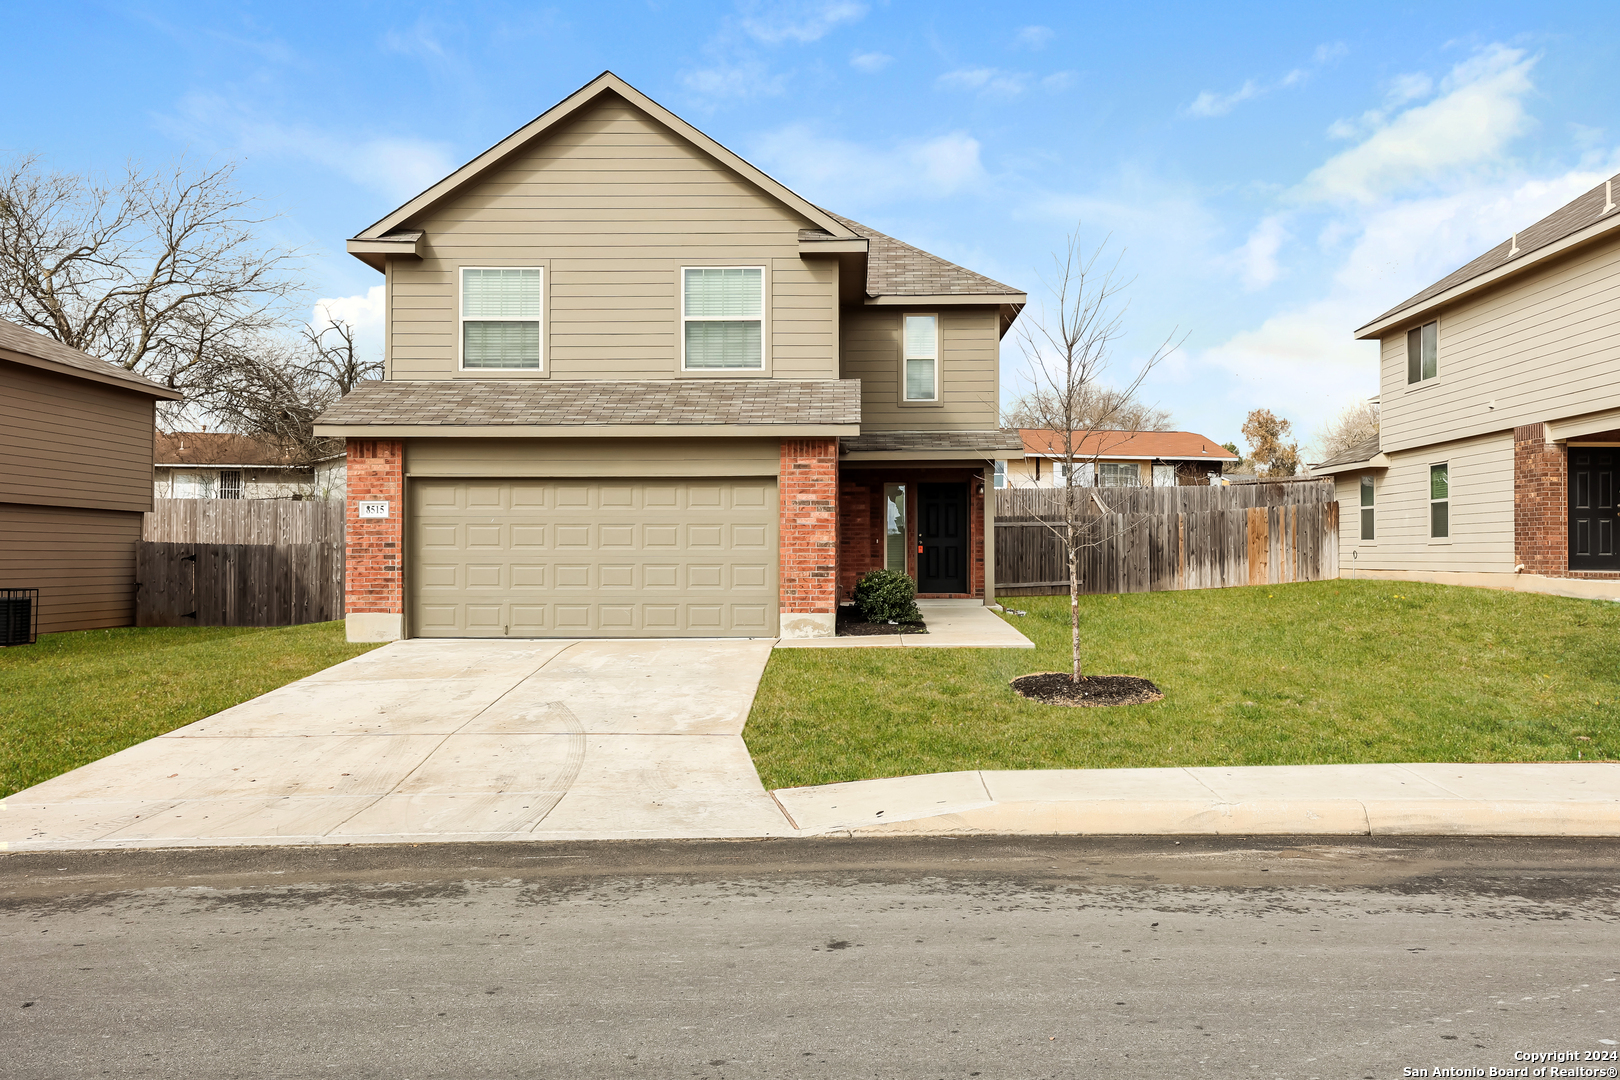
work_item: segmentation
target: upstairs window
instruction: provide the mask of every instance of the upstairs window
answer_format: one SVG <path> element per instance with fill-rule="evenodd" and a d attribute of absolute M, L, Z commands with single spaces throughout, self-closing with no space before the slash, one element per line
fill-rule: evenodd
<path fill-rule="evenodd" d="M 1414 384 L 1434 378 L 1437 374 L 1437 322 L 1431 322 L 1407 332 L 1408 360 L 1408 384 Z"/>
<path fill-rule="evenodd" d="M 683 370 L 763 370 L 763 268 L 754 267 L 689 267 L 682 270 Z"/>
<path fill-rule="evenodd" d="M 541 366 L 541 268 L 484 268 L 468 267 L 462 269 L 461 312 L 462 369 L 495 369 L 538 370 Z"/>
<path fill-rule="evenodd" d="M 904 357 L 903 364 L 904 400 L 910 402 L 932 402 L 938 400 L 938 360 L 939 348 L 937 315 L 908 315 L 904 317 L 903 340 Z"/>
<path fill-rule="evenodd" d="M 1449 538 L 1449 464 L 1443 463 L 1430 466 L 1430 500 L 1431 538 Z"/>
<path fill-rule="evenodd" d="M 1374 478 L 1370 475 L 1362 475 L 1360 479 L 1360 540 L 1371 541 L 1375 539 L 1375 489 Z"/>

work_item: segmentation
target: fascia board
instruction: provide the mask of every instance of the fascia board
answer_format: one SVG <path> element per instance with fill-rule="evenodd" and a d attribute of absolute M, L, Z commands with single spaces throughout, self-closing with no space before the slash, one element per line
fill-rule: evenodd
<path fill-rule="evenodd" d="M 870 296 L 864 301 L 867 306 L 900 306 L 923 307 L 962 305 L 1023 305 L 1027 303 L 1027 294 L 994 293 L 990 294 L 952 294 L 886 295 Z"/>
<path fill-rule="evenodd" d="M 1019 451 L 1007 450 L 920 449 L 914 450 L 870 451 L 851 451 L 841 454 L 840 463 L 847 463 L 867 461 L 878 462 L 945 460 L 956 461 L 1021 460 L 1024 455 Z"/>
<path fill-rule="evenodd" d="M 840 425 L 747 424 L 729 425 L 678 424 L 639 425 L 476 425 L 430 424 L 369 425 L 315 424 L 313 434 L 326 437 L 375 438 L 571 438 L 720 437 L 853 437 L 860 433 L 859 424 Z"/>
<path fill-rule="evenodd" d="M 829 240 L 799 240 L 799 255 L 862 254 L 869 254 L 870 242 L 867 238 L 847 239 L 840 238 Z"/>
<path fill-rule="evenodd" d="M 1374 340 L 1382 337 L 1391 329 L 1402 324 L 1422 319 L 1443 307 L 1471 294 L 1488 288 L 1508 278 L 1527 271 L 1548 260 L 1602 237 L 1620 227 L 1620 213 L 1608 216 L 1577 232 L 1458 285 L 1421 303 L 1394 313 L 1383 319 L 1359 328 L 1354 335 L 1357 340 Z"/>
<path fill-rule="evenodd" d="M 1579 417 L 1550 422 L 1546 424 L 1549 440 L 1555 442 L 1564 442 L 1574 438 L 1620 428 L 1620 409 L 1612 409 Z"/>
<path fill-rule="evenodd" d="M 0 359 L 51 373 L 78 378 L 164 400 L 184 400 L 185 394 L 154 384 L 144 384 L 120 378 L 116 375 L 89 370 L 5 348 L 0 348 Z"/>

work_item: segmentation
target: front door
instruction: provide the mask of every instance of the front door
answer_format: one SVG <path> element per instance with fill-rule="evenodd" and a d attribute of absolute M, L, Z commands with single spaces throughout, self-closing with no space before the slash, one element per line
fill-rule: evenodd
<path fill-rule="evenodd" d="M 920 593 L 966 593 L 968 589 L 968 572 L 969 534 L 967 485 L 963 483 L 924 483 L 919 485 L 918 512 L 919 510 L 917 586 Z"/>
<path fill-rule="evenodd" d="M 1620 570 L 1620 548 L 1617 543 L 1620 524 L 1617 520 L 1616 483 L 1616 467 L 1620 462 L 1620 451 L 1615 448 L 1571 446 L 1568 451 L 1569 471 L 1570 552 L 1569 565 L 1570 570 Z"/>

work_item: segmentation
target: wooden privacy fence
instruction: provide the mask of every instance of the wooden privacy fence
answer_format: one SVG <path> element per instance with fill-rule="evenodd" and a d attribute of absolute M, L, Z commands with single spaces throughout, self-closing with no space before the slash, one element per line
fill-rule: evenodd
<path fill-rule="evenodd" d="M 1094 490 L 1112 512 L 1103 514 L 1092 504 L 1084 520 L 1080 553 L 1080 592 L 1094 594 L 1207 588 L 1327 579 L 1338 577 L 1338 503 L 1331 498 L 1333 484 L 1252 485 L 1230 488 L 1122 489 L 1083 489 L 1087 501 Z M 1002 595 L 1050 595 L 1069 591 L 1065 548 L 1054 529 L 1062 530 L 1061 504 L 1051 505 L 1058 490 L 1013 504 L 1013 510 L 1057 511 L 1050 517 L 1001 517 L 996 522 L 996 592 Z M 1265 497 L 1253 489 L 1270 489 L 1278 495 L 1276 505 L 1254 505 Z"/>
<path fill-rule="evenodd" d="M 258 544 L 163 543 L 142 541 L 136 544 L 136 626 L 285 626 L 332 620 L 343 617 L 344 569 L 341 546 L 332 543 Z"/>
<path fill-rule="evenodd" d="M 240 545 L 277 545 L 327 543 L 342 547 L 344 540 L 344 502 L 340 500 L 301 501 L 285 500 L 185 499 L 154 499 L 154 510 L 144 515 L 143 541 Z"/>

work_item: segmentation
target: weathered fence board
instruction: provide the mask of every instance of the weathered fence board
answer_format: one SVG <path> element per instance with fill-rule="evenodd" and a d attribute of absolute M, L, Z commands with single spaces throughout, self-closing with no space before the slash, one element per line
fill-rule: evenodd
<path fill-rule="evenodd" d="M 1081 591 L 1089 594 L 1230 587 L 1328 579 L 1338 577 L 1338 507 L 1331 482 L 1213 488 L 1102 489 L 1097 492 L 1110 512 L 1102 513 L 1090 499 L 1093 489 L 1079 489 L 1088 511 L 1078 522 L 1084 546 L 1078 554 Z M 1062 532 L 1061 489 L 997 491 L 996 592 L 1010 596 L 1062 593 L 1069 587 Z"/>
<path fill-rule="evenodd" d="M 344 564 L 341 547 L 331 543 L 274 544 L 221 544 L 141 542 L 136 545 L 136 626 L 281 626 L 333 620 L 343 616 Z"/>
<path fill-rule="evenodd" d="M 145 514 L 142 540 L 153 542 L 272 545 L 328 543 L 344 545 L 344 503 L 340 500 L 309 500 L 164 499 L 154 499 L 154 510 Z"/>

